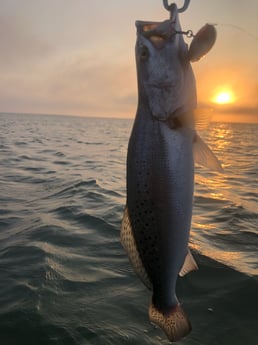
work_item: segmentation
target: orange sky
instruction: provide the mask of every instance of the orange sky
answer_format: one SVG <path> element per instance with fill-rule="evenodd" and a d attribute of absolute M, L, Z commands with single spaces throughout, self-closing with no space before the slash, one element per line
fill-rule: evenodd
<path fill-rule="evenodd" d="M 134 23 L 136 19 L 149 20 L 163 20 L 168 18 L 168 13 L 163 7 L 162 0 L 130 0 L 132 1 L 109 0 L 108 4 L 97 1 L 78 0 L 74 2 L 59 0 L 47 0 L 40 2 L 28 0 L 1 0 L 0 9 L 1 48 L 0 61 L 0 112 L 22 112 L 95 116 L 134 117 L 137 101 L 136 77 L 134 56 L 135 30 Z M 192 0 L 188 10 L 180 16 L 183 30 L 191 29 L 196 33 L 206 22 L 217 24 L 218 37 L 215 45 L 206 57 L 193 65 L 197 82 L 198 96 L 200 105 L 213 106 L 212 100 L 216 94 L 226 88 L 234 94 L 235 100 L 233 112 L 237 113 L 235 119 L 257 121 L 258 77 L 258 33 L 257 22 L 258 0 L 240 1 L 231 0 L 221 1 Z M 229 109 L 224 106 L 216 106 L 215 119 L 232 120 Z M 225 115 L 218 115 L 221 109 Z M 178 6 L 182 5 L 183 1 L 178 2 Z M 186 39 L 188 45 L 192 40 Z"/>

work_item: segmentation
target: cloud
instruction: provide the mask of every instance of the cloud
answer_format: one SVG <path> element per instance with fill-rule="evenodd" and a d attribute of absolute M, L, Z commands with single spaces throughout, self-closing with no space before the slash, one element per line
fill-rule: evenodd
<path fill-rule="evenodd" d="M 0 25 L 1 34 L 0 41 L 1 46 L 0 63 L 0 111 L 55 113 L 90 115 L 119 115 L 134 116 L 137 100 L 137 91 L 134 55 L 135 30 L 134 23 L 135 19 L 158 20 L 168 16 L 161 3 L 152 2 L 148 5 L 133 0 L 125 5 L 122 1 L 109 1 L 108 5 L 97 1 L 78 0 L 76 3 L 62 0 L 38 2 L 28 0 L 20 1 L 3 0 L 1 4 Z M 210 96 L 210 92 L 224 81 L 224 77 L 234 85 L 243 97 L 243 106 L 247 106 L 257 98 L 256 63 L 257 49 L 254 40 L 242 32 L 231 27 L 219 25 L 218 30 L 218 40 L 210 54 L 195 67 L 200 100 L 206 102 Z M 239 25 L 249 32 L 255 32 L 257 17 L 250 15 L 257 12 L 251 10 L 245 17 L 241 16 L 242 7 L 249 9 L 249 5 L 234 6 L 235 2 L 230 0 L 235 16 L 228 10 L 221 11 L 222 2 L 202 6 L 198 1 L 192 3 L 188 11 L 181 16 L 183 28 L 197 30 L 204 21 L 230 23 Z M 248 72 L 243 69 L 250 65 Z"/>
<path fill-rule="evenodd" d="M 196 82 L 198 93 L 198 98 L 200 102 L 207 103 L 212 99 L 217 92 L 225 88 L 231 90 L 235 96 L 236 100 L 236 105 L 240 107 L 257 108 L 258 82 L 253 76 L 256 75 L 257 64 L 246 64 L 244 60 L 241 64 L 238 60 L 237 62 L 231 61 L 214 59 L 207 57 L 207 60 L 202 60 L 197 64 L 192 65 L 195 71 Z"/>
<path fill-rule="evenodd" d="M 53 52 L 53 47 L 46 41 L 34 32 L 23 22 L 14 18 L 8 21 L 6 17 L 0 16 L 0 30 L 1 34 L 0 39 L 1 52 L 0 57 L 1 69 L 5 68 L 9 66 L 15 66 L 26 63 L 26 64 L 31 63 L 35 59 L 42 59 L 51 52 Z"/>
<path fill-rule="evenodd" d="M 122 63 L 118 64 L 114 61 L 89 61 L 86 57 L 82 55 L 66 62 L 57 63 L 49 74 L 49 79 L 45 86 L 47 95 L 61 105 L 68 102 L 71 108 L 79 109 L 85 113 L 93 111 L 104 113 L 127 111 L 132 105 L 128 100 L 136 86 L 134 67 L 129 64 Z M 125 98 L 128 102 L 122 102 Z"/>
<path fill-rule="evenodd" d="M 12 12 L 10 17 L 7 13 L 0 15 L 0 29 L 2 33 L 0 40 L 1 47 L 0 62 L 0 97 L 1 111 L 26 112 L 39 112 L 79 114 L 107 114 L 111 115 L 115 113 L 131 112 L 133 97 L 136 88 L 134 62 L 129 60 L 133 55 L 133 43 L 128 49 L 128 41 L 124 46 L 122 34 L 118 34 L 114 40 L 115 31 L 115 25 L 108 25 L 103 36 L 103 27 L 94 27 L 93 33 L 86 24 L 85 31 L 80 34 L 68 27 L 67 35 L 60 32 L 60 27 L 49 24 L 54 30 L 52 36 L 42 29 L 42 24 L 37 25 L 36 20 L 33 16 L 25 15 L 25 10 L 21 16 L 18 12 Z M 128 58 L 126 49 L 132 51 L 132 55 Z M 90 22 L 94 23 L 95 19 L 90 17 Z M 64 23 L 59 23 L 64 29 Z"/>
<path fill-rule="evenodd" d="M 135 111 L 136 97 L 136 83 L 135 66 L 129 62 L 118 62 L 115 60 L 94 59 L 86 53 L 81 52 L 74 55 L 60 56 L 54 56 L 47 61 L 34 66 L 29 70 L 19 70 L 19 73 L 6 76 L 4 83 L 0 83 L 0 101 L 4 111 L 13 111 L 10 109 L 26 109 L 31 112 L 43 112 L 86 115 L 133 116 Z"/>

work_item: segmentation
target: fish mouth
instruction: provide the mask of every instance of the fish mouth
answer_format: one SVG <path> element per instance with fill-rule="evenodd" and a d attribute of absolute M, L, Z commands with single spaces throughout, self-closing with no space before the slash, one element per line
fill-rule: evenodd
<path fill-rule="evenodd" d="M 136 26 L 137 28 L 139 33 L 142 33 L 145 37 L 149 38 L 153 38 L 153 40 L 151 39 L 153 41 L 154 45 L 160 40 L 165 41 L 171 39 L 175 34 L 176 33 L 175 28 L 175 22 L 173 19 L 169 19 L 162 22 L 144 21 L 136 21 Z M 159 44 L 156 46 L 159 47 Z"/>

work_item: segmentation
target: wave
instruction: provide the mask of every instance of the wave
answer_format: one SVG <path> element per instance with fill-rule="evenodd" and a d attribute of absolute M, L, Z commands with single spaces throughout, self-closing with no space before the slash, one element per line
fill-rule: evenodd
<path fill-rule="evenodd" d="M 11 280 L 4 291 L 8 299 L 1 294 L 1 304 L 0 321 L 1 341 L 5 344 L 33 344 L 37 338 L 37 344 L 65 344 L 70 345 L 89 344 L 133 344 L 137 341 L 140 345 L 155 344 L 167 344 L 163 334 L 149 324 L 147 316 L 148 304 L 151 296 L 132 271 L 121 247 L 116 243 L 116 251 L 109 257 L 104 254 L 100 257 L 88 251 L 89 245 L 85 245 L 85 253 L 75 254 L 72 249 L 65 253 L 60 250 L 53 251 L 46 247 L 38 248 L 28 246 L 26 254 L 24 248 L 13 248 L 16 253 L 10 263 L 14 268 L 14 263 L 19 261 L 27 268 L 27 272 L 16 273 L 16 278 Z M 250 277 L 198 253 L 193 253 L 199 265 L 199 271 L 193 272 L 178 281 L 178 296 L 192 323 L 193 331 L 182 343 L 208 345 L 218 339 L 220 345 L 227 345 L 234 340 L 234 344 L 254 344 L 257 340 L 256 326 L 258 277 Z M 112 265 L 121 269 L 112 269 Z M 60 248 L 60 243 L 53 246 Z"/>
<path fill-rule="evenodd" d="M 12 135 L 4 130 L 1 134 L 3 139 L 1 153 L 0 266 L 0 345 L 72 345 L 127 344 L 149 345 L 167 344 L 164 334 L 150 325 L 148 319 L 148 307 L 151 296 L 133 272 L 119 239 L 119 232 L 125 199 L 125 157 L 131 121 L 63 118 L 60 127 L 60 118 L 50 117 L 12 117 Z M 257 156 L 253 153 L 256 134 L 252 127 L 224 125 L 215 124 L 208 141 L 223 162 L 226 173 L 221 175 L 196 168 L 196 192 L 190 245 L 200 269 L 178 280 L 177 291 L 179 298 L 191 320 L 194 331 L 180 344 L 219 345 L 253 345 L 258 343 L 257 327 L 258 291 L 257 244 L 257 195 L 255 173 Z M 227 135 L 227 140 L 221 139 Z"/>

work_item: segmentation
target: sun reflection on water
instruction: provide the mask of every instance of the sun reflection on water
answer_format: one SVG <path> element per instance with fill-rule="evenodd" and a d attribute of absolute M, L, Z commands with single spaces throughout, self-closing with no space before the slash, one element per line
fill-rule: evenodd
<path fill-rule="evenodd" d="M 257 250 L 255 243 L 255 237 L 257 233 L 255 223 L 257 216 L 257 182 L 254 181 L 257 174 L 257 170 L 253 163 L 258 161 L 255 157 L 257 150 L 256 138 L 257 134 L 252 126 L 248 126 L 214 123 L 209 130 L 202 137 L 215 154 L 223 166 L 224 173 L 218 173 L 202 167 L 196 167 L 195 176 L 195 193 L 192 228 L 190 246 L 202 254 L 210 257 L 218 261 L 235 268 L 238 270 L 252 274 L 258 274 L 257 257 L 253 255 Z"/>
<path fill-rule="evenodd" d="M 217 151 L 221 152 L 229 146 L 233 135 L 232 131 L 229 127 L 224 125 L 220 125 L 213 128 L 210 134 L 210 136 L 212 139 L 213 145 L 215 145 L 214 149 Z"/>

